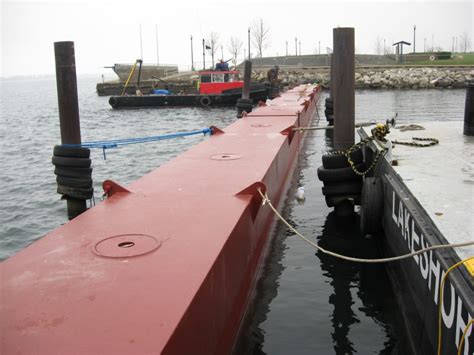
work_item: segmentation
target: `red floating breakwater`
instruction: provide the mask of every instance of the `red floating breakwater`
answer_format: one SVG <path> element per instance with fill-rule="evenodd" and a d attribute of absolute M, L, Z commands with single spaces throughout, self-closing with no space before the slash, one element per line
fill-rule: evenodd
<path fill-rule="evenodd" d="M 270 209 L 262 205 L 257 188 L 264 190 L 275 204 L 280 204 L 285 197 L 305 133 L 293 129 L 311 124 L 320 94 L 320 87 L 300 86 L 285 93 L 213 135 L 157 169 L 124 188 L 108 181 L 109 198 L 58 228 L 1 264 L 0 348 L 4 354 L 158 354 L 223 354 L 231 351 L 253 292 L 259 269 L 262 265 L 275 219 Z"/>

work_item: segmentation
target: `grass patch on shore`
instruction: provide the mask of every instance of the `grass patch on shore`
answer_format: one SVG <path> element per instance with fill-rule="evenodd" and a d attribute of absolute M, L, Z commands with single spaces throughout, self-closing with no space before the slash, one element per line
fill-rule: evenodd
<path fill-rule="evenodd" d="M 429 61 L 431 60 L 424 61 L 420 61 L 406 62 L 406 64 L 411 65 L 421 65 L 442 66 L 465 65 L 474 65 L 474 53 L 456 53 L 452 59 L 444 60 L 439 60 Z"/>

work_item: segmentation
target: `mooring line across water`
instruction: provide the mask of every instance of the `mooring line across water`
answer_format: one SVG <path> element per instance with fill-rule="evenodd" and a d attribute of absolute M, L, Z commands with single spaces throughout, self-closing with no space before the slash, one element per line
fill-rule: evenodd
<path fill-rule="evenodd" d="M 259 187 L 258 191 L 263 200 L 263 205 L 267 204 L 278 218 L 299 237 L 307 243 L 323 253 L 345 260 L 350 261 L 364 263 L 381 263 L 397 261 L 405 259 L 433 250 L 449 248 L 456 248 L 474 245 L 474 241 L 459 243 L 438 245 L 434 245 L 414 252 L 393 257 L 373 259 L 357 258 L 336 253 L 325 249 L 316 243 L 310 240 L 304 236 L 287 221 L 285 219 L 272 204 L 266 193 L 263 193 Z"/>

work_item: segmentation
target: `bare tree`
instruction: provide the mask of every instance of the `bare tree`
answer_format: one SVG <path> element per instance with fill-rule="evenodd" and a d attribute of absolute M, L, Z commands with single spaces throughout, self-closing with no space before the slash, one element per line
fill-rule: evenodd
<path fill-rule="evenodd" d="M 241 51 L 242 51 L 243 43 L 239 38 L 232 36 L 229 43 L 227 47 L 228 51 L 232 54 L 234 66 L 237 66 L 237 59 Z"/>
<path fill-rule="evenodd" d="M 212 60 L 212 68 L 214 68 L 215 61 L 214 59 L 219 47 L 219 34 L 216 32 L 211 32 L 208 37 L 208 41 L 207 39 L 208 45 L 208 50 L 211 56 Z"/>
<path fill-rule="evenodd" d="M 470 35 L 468 32 L 465 32 L 461 35 L 460 40 L 460 48 L 462 52 L 467 52 L 470 48 L 471 44 Z"/>
<path fill-rule="evenodd" d="M 383 40 L 378 36 L 377 35 L 375 42 L 375 51 L 378 56 L 382 55 L 384 51 L 383 44 Z"/>
<path fill-rule="evenodd" d="M 261 18 L 254 21 L 251 27 L 252 36 L 252 40 L 254 47 L 256 47 L 259 57 L 262 57 L 263 50 L 269 46 L 269 32 L 270 28 L 266 25 L 265 26 L 264 22 Z"/>

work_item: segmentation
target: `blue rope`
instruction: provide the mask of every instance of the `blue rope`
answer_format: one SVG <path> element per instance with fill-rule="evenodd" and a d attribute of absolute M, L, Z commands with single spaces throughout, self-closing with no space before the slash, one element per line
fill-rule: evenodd
<path fill-rule="evenodd" d="M 144 137 L 134 138 L 130 138 L 110 140 L 94 141 L 86 142 L 79 144 L 64 144 L 61 146 L 68 147 L 76 147 L 95 148 L 99 148 L 103 149 L 104 159 L 106 159 L 105 150 L 112 148 L 116 148 L 120 146 L 133 144 L 144 143 L 163 140 L 177 138 L 200 134 L 212 134 L 213 132 L 211 128 L 203 128 L 205 129 L 195 131 L 174 133 L 155 136 Z"/>

